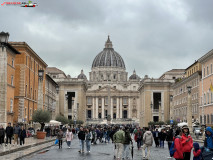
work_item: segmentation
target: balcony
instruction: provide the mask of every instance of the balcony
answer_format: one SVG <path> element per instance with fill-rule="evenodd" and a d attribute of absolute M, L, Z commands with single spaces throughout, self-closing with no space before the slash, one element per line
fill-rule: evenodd
<path fill-rule="evenodd" d="M 7 114 L 12 116 L 13 114 L 14 116 L 14 112 L 12 111 L 7 111 Z"/>

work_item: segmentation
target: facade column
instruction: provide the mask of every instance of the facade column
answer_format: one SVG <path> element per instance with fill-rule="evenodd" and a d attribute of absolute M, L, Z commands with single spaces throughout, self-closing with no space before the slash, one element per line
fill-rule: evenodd
<path fill-rule="evenodd" d="M 1 116 L 0 120 L 0 124 L 4 126 L 5 127 L 6 127 L 7 121 L 7 54 L 6 49 L 3 45 L 0 49 L 0 118 Z"/>
<path fill-rule="evenodd" d="M 104 119 L 104 98 L 102 98 L 102 119 Z"/>
<path fill-rule="evenodd" d="M 123 105 L 122 104 L 122 96 L 120 99 L 120 118 L 122 118 Z"/>
<path fill-rule="evenodd" d="M 116 104 L 117 102 L 116 109 L 116 119 L 120 118 L 119 117 L 119 98 L 117 98 Z"/>
<path fill-rule="evenodd" d="M 95 103 L 95 99 L 96 98 L 92 97 L 92 118 L 95 118 L 95 105 L 94 107 Z"/>
<path fill-rule="evenodd" d="M 131 114 L 130 116 L 131 112 L 131 100 L 130 102 L 131 98 L 129 97 L 128 110 L 128 117 L 126 118 L 131 118 Z"/>
<path fill-rule="evenodd" d="M 113 98 L 111 98 L 111 119 L 113 119 Z"/>
<path fill-rule="evenodd" d="M 96 113 L 95 118 L 98 118 L 98 97 L 96 97 Z"/>

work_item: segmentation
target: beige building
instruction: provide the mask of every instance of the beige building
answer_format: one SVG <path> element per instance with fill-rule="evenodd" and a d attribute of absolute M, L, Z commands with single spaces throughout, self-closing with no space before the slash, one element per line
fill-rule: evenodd
<path fill-rule="evenodd" d="M 213 50 L 211 50 L 199 59 L 198 62 L 201 63 L 202 67 L 202 78 L 200 82 L 200 121 L 201 124 L 205 124 L 208 126 L 213 126 L 213 89 L 212 85 L 213 87 L 212 81 L 213 83 L 213 66 L 212 68 L 213 62 Z"/>

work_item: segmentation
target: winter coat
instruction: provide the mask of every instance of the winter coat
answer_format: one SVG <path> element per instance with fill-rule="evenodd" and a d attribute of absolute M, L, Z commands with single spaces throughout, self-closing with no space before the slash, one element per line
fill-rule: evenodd
<path fill-rule="evenodd" d="M 66 140 L 68 141 L 72 141 L 73 137 L 73 133 L 71 132 L 66 132 Z"/>
<path fill-rule="evenodd" d="M 183 159 L 183 153 L 181 140 L 182 140 L 180 136 L 176 136 L 178 137 L 175 137 L 174 142 L 174 149 L 176 150 L 173 157 L 176 159 Z"/>
<path fill-rule="evenodd" d="M 165 141 L 166 137 L 166 133 L 162 132 L 161 133 L 160 131 L 159 136 L 160 141 Z"/>
<path fill-rule="evenodd" d="M 12 136 L 13 134 L 13 127 L 9 126 L 11 127 L 7 126 L 6 129 L 6 136 Z"/>
<path fill-rule="evenodd" d="M 93 133 L 89 132 L 87 134 L 86 132 L 85 139 L 88 140 L 92 140 L 92 134 Z"/>
<path fill-rule="evenodd" d="M 79 131 L 78 136 L 79 139 L 81 140 L 85 140 L 85 132 L 83 131 Z"/>
<path fill-rule="evenodd" d="M 135 136 L 134 139 L 137 143 L 138 140 L 142 140 L 143 136 L 141 131 L 140 130 L 136 130 L 135 132 Z"/>
<path fill-rule="evenodd" d="M 212 134 L 209 136 L 206 134 L 205 136 L 204 145 L 206 148 L 213 149 L 213 131 L 211 127 L 207 127 L 206 130 L 207 131 L 208 131 Z"/>
<path fill-rule="evenodd" d="M 5 132 L 4 128 L 1 128 L 0 131 L 0 137 L 4 137 L 5 136 Z"/>
<path fill-rule="evenodd" d="M 125 133 L 125 137 L 124 144 L 130 144 L 131 141 L 132 143 L 132 141 L 129 131 L 126 131 Z"/>
<path fill-rule="evenodd" d="M 122 143 L 123 144 L 125 140 L 125 134 L 123 130 L 121 130 L 117 131 L 113 136 L 113 139 L 115 143 Z"/>
<path fill-rule="evenodd" d="M 15 126 L 13 130 L 14 135 L 15 134 L 19 134 L 20 130 L 20 127 L 19 126 Z"/>
<path fill-rule="evenodd" d="M 19 134 L 18 134 L 20 138 L 26 138 L 26 130 L 24 129 L 22 130 L 21 128 L 19 131 Z"/>
<path fill-rule="evenodd" d="M 154 131 L 153 134 L 154 139 L 155 138 L 159 138 L 159 131 Z"/>
<path fill-rule="evenodd" d="M 170 130 L 166 132 L 166 141 L 170 142 L 173 141 L 173 130 L 171 128 Z"/>
<path fill-rule="evenodd" d="M 153 136 L 151 131 L 147 131 L 144 133 L 143 140 L 144 144 L 151 146 L 152 146 L 153 142 Z"/>
<path fill-rule="evenodd" d="M 59 131 L 57 135 L 57 139 L 60 140 L 64 139 L 63 138 L 63 131 Z"/>
<path fill-rule="evenodd" d="M 201 151 L 201 150 L 198 143 L 194 143 L 193 145 L 194 147 L 193 156 L 194 154 L 193 160 L 201 160 L 201 155 L 200 157 Z"/>
<path fill-rule="evenodd" d="M 183 132 L 182 137 L 182 141 L 181 141 L 183 149 L 183 152 L 191 152 L 191 151 L 193 147 L 193 141 L 191 136 L 190 135 L 186 136 Z"/>

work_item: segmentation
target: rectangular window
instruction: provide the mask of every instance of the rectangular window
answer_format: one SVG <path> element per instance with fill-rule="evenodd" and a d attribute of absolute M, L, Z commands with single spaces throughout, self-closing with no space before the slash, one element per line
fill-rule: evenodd
<path fill-rule="evenodd" d="M 98 104 L 101 105 L 102 101 L 100 97 L 98 100 Z"/>
<path fill-rule="evenodd" d="M 13 99 L 11 99 L 10 102 L 10 112 L 13 112 Z"/>
<path fill-rule="evenodd" d="M 13 76 L 11 76 L 11 84 L 13 87 Z"/>
<path fill-rule="evenodd" d="M 28 57 L 26 55 L 26 65 L 28 65 Z"/>
<path fill-rule="evenodd" d="M 108 97 L 105 97 L 105 105 L 108 105 Z"/>
<path fill-rule="evenodd" d="M 87 105 L 92 105 L 92 98 L 91 97 L 87 97 Z"/>
<path fill-rule="evenodd" d="M 127 98 L 125 96 L 123 99 L 123 105 L 128 105 L 127 100 Z"/>
<path fill-rule="evenodd" d="M 12 57 L 12 67 L 14 67 L 14 59 Z"/>
<path fill-rule="evenodd" d="M 209 118 L 209 113 L 207 116 L 207 123 L 208 125 L 210 121 Z"/>
<path fill-rule="evenodd" d="M 116 98 L 113 98 L 113 105 L 116 105 Z"/>
<path fill-rule="evenodd" d="M 203 76 L 204 78 L 205 76 L 205 69 L 204 67 Z"/>

